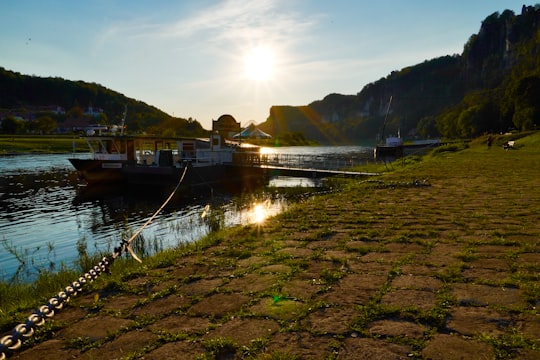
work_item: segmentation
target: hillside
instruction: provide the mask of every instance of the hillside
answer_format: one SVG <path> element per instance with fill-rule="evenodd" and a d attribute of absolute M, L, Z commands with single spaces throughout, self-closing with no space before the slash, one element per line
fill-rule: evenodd
<path fill-rule="evenodd" d="M 126 107 L 128 108 L 126 122 L 129 132 L 151 131 L 155 133 L 172 132 L 180 136 L 197 136 L 207 133 L 196 120 L 189 119 L 175 118 L 154 107 L 143 102 L 133 99 L 95 83 L 89 83 L 82 81 L 72 81 L 61 78 L 30 76 L 7 70 L 0 66 L 0 109 L 4 114 L 15 113 L 33 113 L 39 115 L 43 108 L 62 108 L 66 114 L 48 114 L 54 117 L 60 127 L 63 122 L 83 117 L 83 109 L 90 107 L 102 110 L 104 115 L 98 120 L 103 123 L 119 124 Z"/>
<path fill-rule="evenodd" d="M 331 94 L 306 106 L 273 106 L 265 123 L 261 124 L 261 129 L 275 136 L 283 132 L 310 131 L 305 137 L 324 143 L 342 143 L 375 142 L 381 135 L 386 111 L 391 96 L 392 102 L 384 136 L 399 131 L 403 137 L 472 137 L 488 132 L 503 132 L 513 128 L 523 130 L 533 128 L 540 123 L 540 57 L 540 5 L 523 7 L 521 14 L 517 15 L 510 10 L 490 15 L 482 22 L 479 32 L 468 39 L 461 54 L 443 56 L 393 72 L 387 76 L 367 85 L 356 95 Z"/>

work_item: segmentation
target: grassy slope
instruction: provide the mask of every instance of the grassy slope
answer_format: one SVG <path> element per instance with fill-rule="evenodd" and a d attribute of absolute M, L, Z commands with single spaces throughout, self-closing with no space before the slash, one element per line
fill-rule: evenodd
<path fill-rule="evenodd" d="M 540 293 L 538 267 L 540 260 L 540 132 L 516 140 L 516 150 L 504 151 L 500 145 L 508 139 L 500 137 L 489 150 L 483 138 L 473 141 L 465 151 L 441 152 L 414 163 L 409 160 L 390 165 L 391 170 L 375 180 L 347 180 L 343 191 L 313 198 L 268 221 L 260 227 L 255 225 L 221 231 L 196 244 L 177 251 L 169 251 L 146 261 L 142 267 L 130 261 L 116 263 L 111 276 L 104 277 L 92 285 L 93 290 L 77 299 L 63 320 L 56 321 L 42 336 L 53 336 L 52 328 L 76 329 L 83 316 L 100 319 L 131 319 L 136 323 L 130 329 L 113 332 L 98 341 L 78 337 L 61 339 L 58 354 L 68 355 L 83 349 L 91 349 L 91 357 L 110 353 L 110 345 L 125 338 L 134 330 L 160 334 L 159 338 L 124 355 L 131 359 L 159 350 L 165 344 L 176 346 L 188 341 L 190 351 L 210 359 L 210 352 L 223 351 L 236 352 L 238 358 L 252 358 L 241 353 L 272 359 L 306 356 L 308 350 L 330 358 L 338 353 L 345 357 L 353 341 L 369 341 L 370 349 L 404 351 L 412 358 L 450 352 L 457 347 L 466 353 L 501 358 L 537 356 L 540 345 L 536 331 L 539 327 L 537 310 Z M 281 330 L 259 338 L 240 349 L 238 331 L 220 332 L 242 319 L 247 329 L 250 320 L 266 321 Z M 194 320 L 209 321 L 213 324 L 191 334 L 160 327 L 161 321 L 172 314 Z M 229 313 L 216 315 L 222 305 L 210 302 L 217 297 L 229 299 L 246 298 L 248 303 Z M 154 302 L 175 299 L 180 302 L 169 310 L 152 314 Z M 405 326 L 398 335 L 389 331 L 378 336 L 372 333 L 382 325 Z M 421 326 L 424 335 L 403 337 L 413 326 Z M 247 282 L 253 277 L 259 279 L 248 286 L 234 287 L 235 280 Z M 298 336 L 308 339 L 300 345 L 286 340 Z M 473 330 L 459 322 L 459 318 L 466 318 Z M 331 331 L 322 325 L 327 321 L 333 324 Z M 32 357 L 34 347 L 22 353 Z M 118 302 L 124 304 L 121 311 L 115 312 Z M 194 296 L 191 292 L 194 286 L 200 290 Z M 205 301 L 211 305 L 201 313 Z M 462 337 L 448 336 L 453 332 Z M 209 337 L 217 341 L 208 344 Z"/>

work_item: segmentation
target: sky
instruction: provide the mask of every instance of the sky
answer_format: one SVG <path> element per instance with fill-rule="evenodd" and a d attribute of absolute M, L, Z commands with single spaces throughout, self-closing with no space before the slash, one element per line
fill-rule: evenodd
<path fill-rule="evenodd" d="M 471 35 L 478 33 L 482 22 L 488 15 L 508 9 L 520 15 L 522 6 L 536 4 L 507 0 L 251 0 L 0 0 L 0 67 L 23 74 L 96 83 L 158 108 L 172 116 L 196 119 L 206 129 L 211 129 L 211 122 L 223 114 L 229 114 L 242 124 L 265 122 L 273 105 L 306 105 L 331 93 L 356 94 L 366 85 L 387 76 L 393 71 L 444 55 L 460 54 Z"/>

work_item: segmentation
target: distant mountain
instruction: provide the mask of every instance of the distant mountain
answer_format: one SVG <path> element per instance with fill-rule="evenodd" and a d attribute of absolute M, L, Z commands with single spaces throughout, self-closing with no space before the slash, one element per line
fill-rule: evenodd
<path fill-rule="evenodd" d="M 95 83 L 89 83 L 81 81 L 72 81 L 59 78 L 30 76 L 7 70 L 0 66 L 0 109 L 5 113 L 11 110 L 29 111 L 46 107 L 63 108 L 66 114 L 55 114 L 60 127 L 70 117 L 80 116 L 85 108 L 101 109 L 104 115 L 99 120 L 118 125 L 127 106 L 127 115 L 126 122 L 129 132 L 141 132 L 166 133 L 181 136 L 200 136 L 207 133 L 196 120 L 189 119 L 175 118 L 152 106 L 140 101 L 133 99 Z"/>
<path fill-rule="evenodd" d="M 279 133 L 304 132 L 306 138 L 324 143 L 359 143 L 374 142 L 382 136 L 399 133 L 404 137 L 472 137 L 487 132 L 506 131 L 510 128 L 527 129 L 540 125 L 540 6 L 523 6 L 520 16 L 509 10 L 488 16 L 482 23 L 478 34 L 473 34 L 466 43 L 462 54 L 443 56 L 393 72 L 384 78 L 367 85 L 356 95 L 331 94 L 306 106 L 272 106 L 268 120 L 258 126 L 264 131 L 279 137 Z M 381 133 L 388 105 L 392 96 L 392 102 L 384 133 Z"/>

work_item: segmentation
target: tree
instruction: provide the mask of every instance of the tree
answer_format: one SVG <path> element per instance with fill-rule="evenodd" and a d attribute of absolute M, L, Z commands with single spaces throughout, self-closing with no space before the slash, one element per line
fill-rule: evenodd
<path fill-rule="evenodd" d="M 32 121 L 31 125 L 31 129 L 34 131 L 38 132 L 40 134 L 45 134 L 53 132 L 58 126 L 56 120 L 55 120 L 49 116 L 45 115 L 46 116 L 41 116 Z"/>
<path fill-rule="evenodd" d="M 521 79 L 514 91 L 514 113 L 512 120 L 517 129 L 524 130 L 532 129 L 535 123 L 537 123 L 540 117 L 540 77 L 535 75 L 536 76 L 528 76 Z"/>
<path fill-rule="evenodd" d="M 482 114 L 481 115 L 482 110 L 481 106 L 477 105 L 468 108 L 460 113 L 457 124 L 458 128 L 458 133 L 460 137 L 467 138 L 471 137 L 477 134 L 477 125 L 480 121 Z"/>
<path fill-rule="evenodd" d="M 424 138 L 428 138 L 434 136 L 438 136 L 439 132 L 436 127 L 436 119 L 431 116 L 421 118 L 417 125 L 417 131 L 420 136 Z"/>
<path fill-rule="evenodd" d="M 525 108 L 520 108 L 515 111 L 513 116 L 512 121 L 517 128 L 522 131 L 526 130 L 530 130 L 534 129 L 535 124 L 533 119 L 537 118 L 536 117 L 537 111 L 534 107 L 523 107 Z"/>
<path fill-rule="evenodd" d="M 78 106 L 75 106 L 70 109 L 69 110 L 67 113 L 68 118 L 79 118 L 83 117 L 84 113 L 83 109 Z"/>
<path fill-rule="evenodd" d="M 444 113 L 437 117 L 437 122 L 436 127 L 441 134 L 445 137 L 450 138 L 459 138 L 458 124 L 458 120 L 460 113 L 453 109 Z"/>
<path fill-rule="evenodd" d="M 22 132 L 24 128 L 24 122 L 12 116 L 8 116 L 2 120 L 1 124 L 2 132 L 8 134 L 17 134 Z"/>

